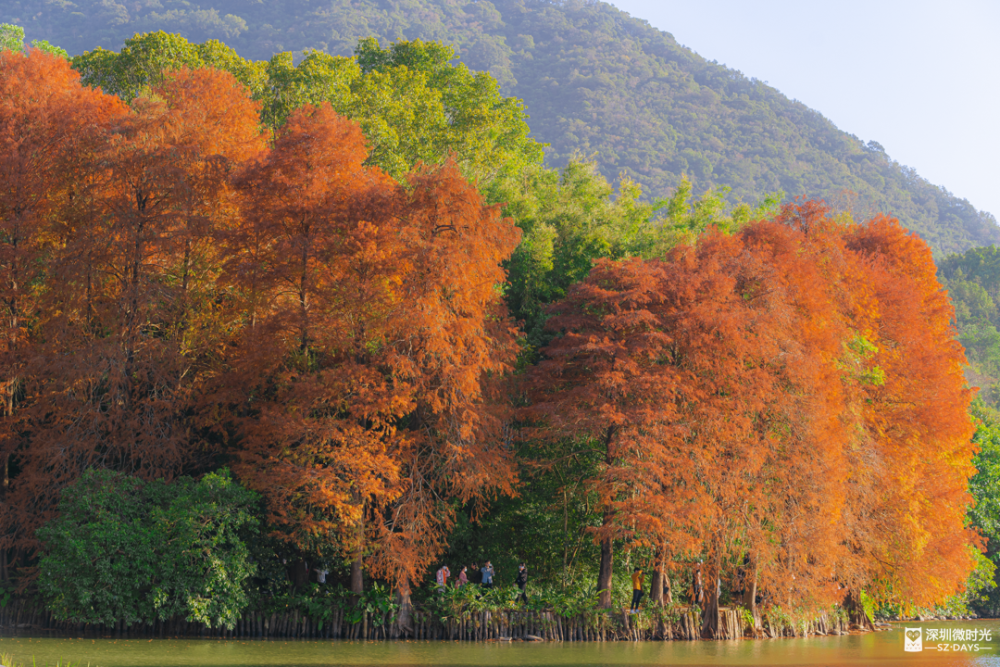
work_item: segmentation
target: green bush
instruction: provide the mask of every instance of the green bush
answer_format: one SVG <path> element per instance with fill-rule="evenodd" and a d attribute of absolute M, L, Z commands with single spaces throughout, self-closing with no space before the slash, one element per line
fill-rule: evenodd
<path fill-rule="evenodd" d="M 211 626 L 233 627 L 248 602 L 246 586 L 255 569 L 244 540 L 257 532 L 257 521 L 251 510 L 258 496 L 234 483 L 226 469 L 197 480 L 182 477 L 169 485 L 161 480 L 150 482 L 107 470 L 88 470 L 78 481 L 63 491 L 59 507 L 61 515 L 36 532 L 45 549 L 39 564 L 39 590 L 57 619 L 91 623 L 150 622 L 180 615 Z"/>

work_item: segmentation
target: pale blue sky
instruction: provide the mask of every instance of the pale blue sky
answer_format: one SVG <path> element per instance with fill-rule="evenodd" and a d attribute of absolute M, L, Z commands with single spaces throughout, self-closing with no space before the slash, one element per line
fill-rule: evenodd
<path fill-rule="evenodd" d="M 891 158 L 916 169 L 921 176 L 1000 218 L 1000 11 L 1000 0 L 950 0 L 946 2 L 879 0 L 795 0 L 610 0 L 615 6 L 667 32 L 699 54 L 761 80 L 823 114 L 844 131 L 882 144 Z"/>

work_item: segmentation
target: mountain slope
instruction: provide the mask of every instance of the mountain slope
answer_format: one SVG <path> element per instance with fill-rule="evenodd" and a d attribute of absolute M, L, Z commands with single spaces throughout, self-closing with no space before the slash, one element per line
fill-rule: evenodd
<path fill-rule="evenodd" d="M 401 38 L 441 40 L 454 45 L 470 68 L 490 70 L 508 93 L 525 99 L 534 137 L 551 144 L 548 163 L 561 166 L 574 154 L 594 158 L 610 179 L 625 171 L 642 184 L 647 196 L 666 197 L 686 173 L 698 190 L 721 185 L 732 187 L 732 197 L 750 201 L 779 188 L 789 196 L 823 197 L 862 216 L 879 210 L 891 212 L 929 241 L 939 254 L 1000 242 L 996 219 L 891 160 L 876 142 L 864 142 L 838 129 L 824 116 L 757 80 L 707 60 L 678 44 L 672 36 L 601 1 L 485 0 L 179 0 L 9 0 L 13 22 L 26 26 L 29 39 L 48 39 L 75 54 L 98 45 L 117 49 L 132 33 L 160 29 L 178 32 L 195 42 L 215 37 L 235 47 L 243 56 L 264 60 L 277 51 L 315 48 L 342 55 L 350 54 L 359 37 L 374 35 L 385 41 Z"/>

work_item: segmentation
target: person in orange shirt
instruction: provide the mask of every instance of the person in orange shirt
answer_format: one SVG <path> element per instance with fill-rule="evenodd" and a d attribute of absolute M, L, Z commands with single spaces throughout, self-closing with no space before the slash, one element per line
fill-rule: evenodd
<path fill-rule="evenodd" d="M 632 579 L 633 593 L 630 613 L 638 613 L 639 604 L 644 593 L 643 590 L 644 576 L 640 567 L 636 567 L 632 575 Z"/>

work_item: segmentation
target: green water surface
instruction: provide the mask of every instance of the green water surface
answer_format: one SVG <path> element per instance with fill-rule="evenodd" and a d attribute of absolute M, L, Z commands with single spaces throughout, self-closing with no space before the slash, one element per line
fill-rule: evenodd
<path fill-rule="evenodd" d="M 536 666 L 713 665 L 799 665 L 836 667 L 878 665 L 1000 666 L 1000 621 L 901 623 L 889 631 L 849 636 L 742 641 L 567 643 L 485 643 L 421 641 L 374 642 L 346 641 L 281 641 L 58 639 L 31 637 L 0 637 L 0 653 L 10 653 L 27 666 L 55 665 L 59 661 L 93 667 L 264 667 L 415 666 L 438 665 L 450 667 Z M 916 627 L 929 628 L 972 628 L 990 631 L 991 641 L 978 642 L 979 650 L 940 651 L 929 648 L 938 642 L 924 642 L 923 652 L 904 652 L 903 630 Z M 949 642 L 950 647 L 972 644 Z"/>

